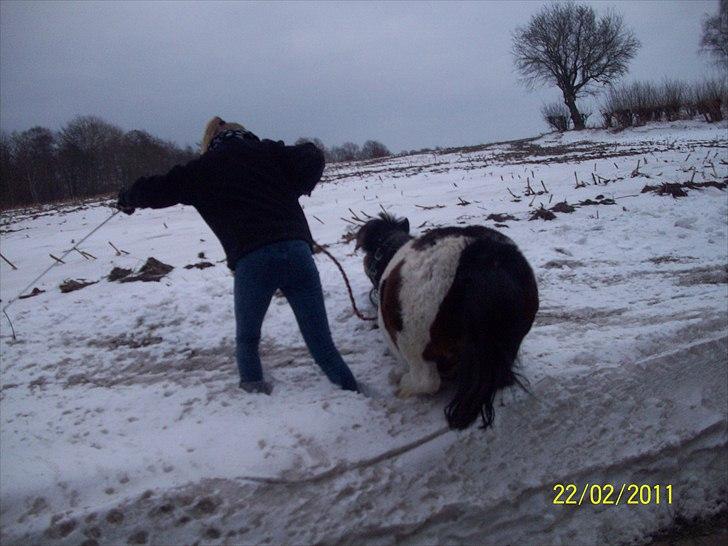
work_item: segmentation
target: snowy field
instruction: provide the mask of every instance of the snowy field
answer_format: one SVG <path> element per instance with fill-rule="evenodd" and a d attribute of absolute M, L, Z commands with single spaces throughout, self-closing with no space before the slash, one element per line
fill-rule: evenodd
<path fill-rule="evenodd" d="M 329 383 L 309 357 L 285 299 L 275 297 L 263 326 L 262 361 L 275 389 L 271 397 L 240 392 L 234 357 L 233 281 L 218 243 L 193 208 L 180 206 L 116 216 L 80 248 L 97 259 L 73 253 L 38 283 L 41 294 L 14 303 L 8 311 L 18 338 L 14 341 L 6 318 L 0 327 L 0 541 L 4 544 L 446 544 L 637 544 L 678 517 L 708 516 L 725 506 L 728 495 L 728 355 L 728 192 L 703 182 L 725 183 L 728 172 L 728 126 L 680 121 L 614 133 L 598 130 L 331 167 L 304 206 L 315 238 L 343 262 L 362 311 L 373 315 L 360 254 L 355 253 L 347 219 L 386 210 L 409 219 L 415 233 L 440 225 L 495 224 L 517 243 L 537 274 L 542 307 L 521 351 L 521 369 L 532 394 L 514 388 L 500 396 L 492 429 L 448 432 L 442 410 L 451 393 L 402 401 L 394 396 L 395 359 L 386 353 L 382 333 L 354 316 L 339 272 L 324 254 L 316 255 L 335 341 L 358 379 L 370 386 L 371 396 L 342 392 Z M 49 264 L 112 212 L 105 203 L 56 210 L 5 213 L 2 217 L 2 253 L 19 268 L 0 263 L 3 305 Z M 672 485 L 672 503 L 637 505 L 555 505 L 554 485 L 574 483 L 580 491 L 589 484 Z M 112 283 L 105 278 L 114 267 L 138 269 L 150 256 L 175 267 L 161 282 Z M 647 185 L 692 182 L 682 198 L 641 191 Z M 555 220 L 529 219 L 535 210 L 568 201 L 574 212 L 555 212 Z M 58 287 L 67 278 L 99 282 L 64 294 Z M 184 269 L 203 254 L 215 267 Z M 108 242 L 129 253 L 118 255 Z"/>

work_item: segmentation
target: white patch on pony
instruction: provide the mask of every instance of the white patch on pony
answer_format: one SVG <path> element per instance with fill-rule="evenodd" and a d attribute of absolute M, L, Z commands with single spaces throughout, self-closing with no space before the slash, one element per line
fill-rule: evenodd
<path fill-rule="evenodd" d="M 378 318 L 380 329 L 384 334 L 391 351 L 410 367 L 400 381 L 399 396 L 404 397 L 425 393 L 434 393 L 439 389 L 441 380 L 435 363 L 423 360 L 422 355 L 430 339 L 430 328 L 436 317 L 442 302 L 451 287 L 463 251 L 475 238 L 456 235 L 437 239 L 432 246 L 418 250 L 413 249 L 416 239 L 408 242 L 393 256 L 382 276 L 379 287 L 381 293 L 382 283 L 399 263 L 405 261 L 400 271 L 402 281 L 399 297 L 404 329 L 396 335 L 396 344 L 385 327 L 380 307 Z"/>

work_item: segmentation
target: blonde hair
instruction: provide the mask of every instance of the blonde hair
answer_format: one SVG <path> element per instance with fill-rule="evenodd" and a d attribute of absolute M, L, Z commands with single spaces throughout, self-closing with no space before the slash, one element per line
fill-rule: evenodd
<path fill-rule="evenodd" d="M 213 139 L 221 132 L 227 130 L 240 130 L 247 131 L 243 125 L 233 122 L 226 122 L 218 116 L 215 116 L 207 123 L 203 135 L 200 153 L 204 154 L 208 149 Z"/>

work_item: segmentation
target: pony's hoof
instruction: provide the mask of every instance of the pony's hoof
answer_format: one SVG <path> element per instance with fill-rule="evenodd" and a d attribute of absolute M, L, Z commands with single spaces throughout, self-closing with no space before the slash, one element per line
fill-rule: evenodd
<path fill-rule="evenodd" d="M 397 398 L 403 399 L 407 399 L 413 397 L 413 393 L 407 389 L 403 388 L 398 388 L 395 394 Z"/>

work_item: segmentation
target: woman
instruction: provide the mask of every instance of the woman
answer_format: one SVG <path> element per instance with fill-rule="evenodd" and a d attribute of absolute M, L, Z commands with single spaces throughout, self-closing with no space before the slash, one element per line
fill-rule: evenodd
<path fill-rule="evenodd" d="M 208 123 L 203 136 L 201 156 L 185 165 L 173 167 L 166 175 L 139 178 L 129 190 L 120 192 L 117 208 L 130 215 L 136 208 L 162 208 L 180 203 L 194 206 L 221 242 L 230 268 L 234 271 L 234 288 L 236 327 L 236 354 L 240 377 L 240 387 L 247 392 L 271 394 L 272 386 L 264 380 L 258 350 L 262 322 L 275 290 L 281 289 L 292 307 L 302 334 L 312 356 L 330 380 L 344 389 L 357 391 L 357 382 L 335 347 L 329 330 L 319 276 L 311 253 L 312 237 L 298 198 L 304 194 L 309 195 L 322 175 L 324 164 L 323 153 L 312 144 L 285 146 L 282 141 L 261 140 L 238 123 L 228 123 L 216 116 Z"/>

